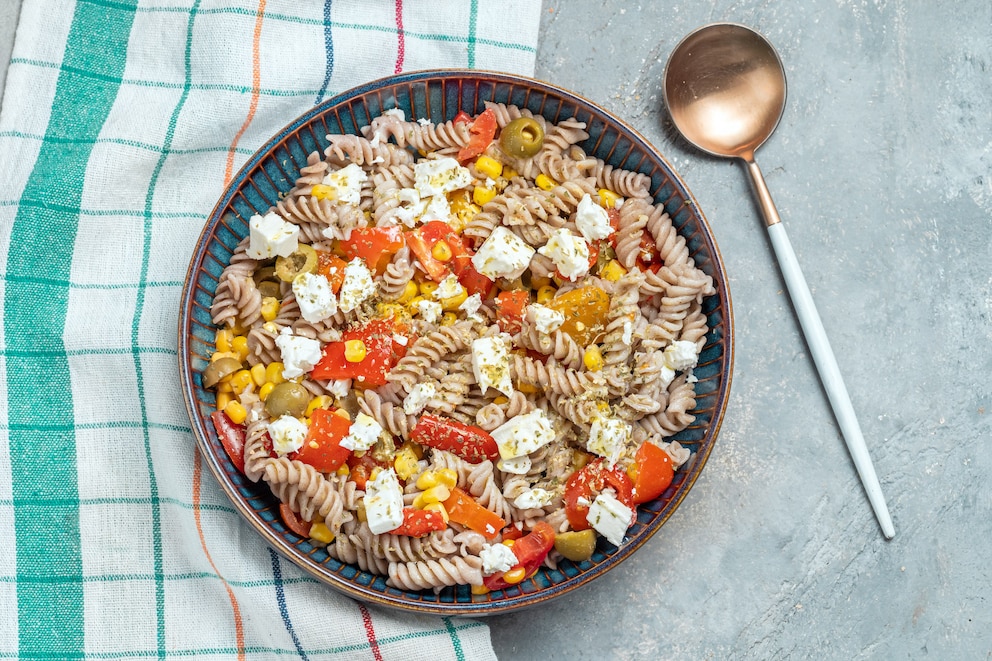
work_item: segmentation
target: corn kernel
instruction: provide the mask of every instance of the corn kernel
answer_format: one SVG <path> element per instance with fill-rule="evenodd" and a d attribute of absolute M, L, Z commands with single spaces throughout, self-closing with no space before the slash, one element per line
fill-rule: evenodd
<path fill-rule="evenodd" d="M 242 393 L 248 388 L 254 385 L 254 382 L 250 370 L 242 369 L 231 376 L 230 383 L 234 392 L 238 393 Z"/>
<path fill-rule="evenodd" d="M 313 539 L 324 544 L 328 544 L 334 540 L 334 535 L 325 523 L 315 523 L 311 525 L 309 536 Z"/>
<path fill-rule="evenodd" d="M 416 509 L 423 509 L 428 503 L 424 500 L 423 493 L 418 493 L 414 498 L 410 506 Z"/>
<path fill-rule="evenodd" d="M 416 483 L 416 487 L 422 491 L 425 491 L 434 487 L 441 483 L 438 477 L 437 471 L 429 470 L 420 475 Z"/>
<path fill-rule="evenodd" d="M 397 318 L 402 317 L 408 313 L 405 307 L 397 303 L 380 302 L 377 306 L 377 313 L 384 318 Z"/>
<path fill-rule="evenodd" d="M 274 297 L 264 297 L 261 301 L 260 314 L 264 321 L 268 322 L 272 321 L 277 317 L 281 307 L 280 301 Z"/>
<path fill-rule="evenodd" d="M 535 180 L 536 185 L 543 190 L 549 191 L 553 189 L 557 184 L 556 182 L 542 173 L 537 176 Z"/>
<path fill-rule="evenodd" d="M 411 478 L 419 469 L 418 459 L 411 449 L 405 449 L 401 448 L 396 454 L 394 461 L 394 468 L 398 477 L 405 481 Z"/>
<path fill-rule="evenodd" d="M 286 381 L 283 375 L 284 366 L 282 362 L 274 362 L 266 365 L 266 382 L 267 382 L 277 385 Z"/>
<path fill-rule="evenodd" d="M 506 546 L 511 548 L 515 544 L 516 540 L 512 539 L 506 539 L 508 540 L 503 540 L 501 543 Z"/>
<path fill-rule="evenodd" d="M 600 276 L 609 281 L 614 282 L 619 281 L 621 277 L 627 273 L 626 269 L 616 260 L 612 260 L 604 266 L 600 272 Z"/>
<path fill-rule="evenodd" d="M 367 354 L 367 349 L 365 343 L 361 340 L 355 339 L 345 341 L 344 358 L 351 363 L 355 363 L 363 361 Z"/>
<path fill-rule="evenodd" d="M 264 402 L 275 387 L 276 384 L 269 382 L 267 382 L 259 388 L 258 395 L 260 399 Z"/>
<path fill-rule="evenodd" d="M 247 412 L 244 406 L 237 400 L 231 400 L 225 405 L 224 410 L 227 415 L 233 423 L 238 424 L 244 423 L 247 416 Z"/>
<path fill-rule="evenodd" d="M 618 195 L 612 191 L 605 189 L 599 189 L 598 192 L 600 205 L 607 209 L 614 209 L 618 200 L 620 199 Z"/>
<path fill-rule="evenodd" d="M 546 285 L 541 287 L 537 290 L 536 299 L 539 304 L 545 304 L 553 299 L 557 291 L 552 285 Z"/>
<path fill-rule="evenodd" d="M 312 187 L 311 191 L 311 195 L 319 199 L 324 199 L 333 200 L 337 197 L 335 189 L 329 185 L 317 184 Z"/>
<path fill-rule="evenodd" d="M 350 421 L 351 417 L 350 413 L 346 410 L 342 408 L 338 408 L 333 411 L 334 414 L 345 419 Z"/>
<path fill-rule="evenodd" d="M 347 477 L 350 473 L 350 468 L 347 464 L 343 464 L 337 469 L 336 473 L 337 475 Z"/>
<path fill-rule="evenodd" d="M 474 203 L 480 206 L 483 206 L 492 200 L 496 195 L 496 189 L 488 187 L 475 186 L 473 192 L 473 199 Z"/>
<path fill-rule="evenodd" d="M 440 239 L 433 245 L 431 252 L 432 257 L 441 262 L 447 262 L 452 259 L 453 255 L 450 245 L 444 240 Z"/>
<path fill-rule="evenodd" d="M 430 511 L 437 511 L 441 513 L 444 521 L 447 524 L 449 521 L 449 515 L 444 504 L 440 502 L 430 503 L 425 506 L 423 510 Z"/>
<path fill-rule="evenodd" d="M 510 584 L 516 584 L 522 582 L 526 577 L 526 570 L 522 565 L 504 573 L 503 578 L 504 581 Z"/>
<path fill-rule="evenodd" d="M 240 361 L 240 357 L 237 353 L 230 351 L 223 352 L 217 351 L 212 354 L 210 358 L 210 362 L 214 362 L 222 358 L 230 357 Z"/>
<path fill-rule="evenodd" d="M 265 366 L 260 363 L 251 367 L 249 371 L 256 386 L 262 387 L 266 382 Z"/>
<path fill-rule="evenodd" d="M 405 286 L 403 293 L 398 300 L 398 303 L 405 305 L 409 304 L 417 294 L 419 290 L 417 283 L 410 279 Z"/>
<path fill-rule="evenodd" d="M 604 362 L 601 350 L 596 344 L 592 344 L 584 353 L 583 358 L 583 365 L 590 371 L 600 371 L 603 367 Z"/>
<path fill-rule="evenodd" d="M 525 394 L 532 394 L 540 392 L 540 389 L 535 385 L 520 381 L 517 385 L 517 390 Z"/>
<path fill-rule="evenodd" d="M 305 412 L 305 417 L 310 417 L 316 409 L 329 409 L 333 403 L 333 398 L 327 395 L 319 395 L 321 396 L 314 397 L 307 406 Z"/>
<path fill-rule="evenodd" d="M 575 470 L 578 470 L 588 464 L 590 457 L 589 453 L 579 450 L 574 450 L 572 456 L 572 465 Z"/>
<path fill-rule="evenodd" d="M 493 404 L 500 405 L 507 404 L 510 400 L 505 396 L 501 395 L 497 397 L 493 400 Z"/>
<path fill-rule="evenodd" d="M 551 280 L 549 277 L 532 275 L 530 279 L 530 287 L 536 290 L 540 289 L 542 287 L 551 285 Z"/>
<path fill-rule="evenodd" d="M 232 394 L 227 392 L 218 392 L 216 396 L 216 410 L 221 411 L 225 410 L 226 406 L 232 401 Z"/>
<path fill-rule="evenodd" d="M 361 522 L 367 522 L 367 515 L 365 507 L 364 499 L 358 502 L 356 509 L 356 518 Z"/>
<path fill-rule="evenodd" d="M 430 280 L 426 280 L 421 284 L 419 288 L 421 296 L 429 299 L 432 298 L 434 291 L 436 291 L 438 287 L 438 283 Z"/>
<path fill-rule="evenodd" d="M 410 441 L 406 441 L 401 447 L 405 448 L 409 448 L 414 452 L 419 462 L 424 456 L 424 450 L 423 446 L 418 443 Z"/>
<path fill-rule="evenodd" d="M 476 595 L 484 595 L 489 593 L 490 589 L 483 584 L 481 585 L 471 585 L 471 594 Z"/>
<path fill-rule="evenodd" d="M 440 326 L 452 326 L 456 324 L 458 320 L 457 315 L 453 312 L 445 312 L 442 316 L 440 322 Z"/>
<path fill-rule="evenodd" d="M 420 301 L 429 300 L 423 296 L 417 295 L 407 303 L 407 309 L 411 316 L 414 316 L 420 313 L 419 305 Z"/>
<path fill-rule="evenodd" d="M 247 358 L 249 350 L 248 351 L 247 337 L 240 335 L 233 337 L 231 344 L 231 348 L 239 357 L 243 361 Z"/>
<path fill-rule="evenodd" d="M 223 379 L 219 382 L 215 388 L 216 392 L 220 392 L 233 393 L 233 389 L 230 382 L 230 376 Z"/>
<path fill-rule="evenodd" d="M 639 464 L 635 462 L 631 464 L 627 469 L 626 472 L 631 481 L 635 483 L 637 482 L 639 476 L 640 468 Z"/>
<path fill-rule="evenodd" d="M 468 299 L 468 292 L 462 288 L 462 291 L 457 295 L 439 299 L 443 310 L 448 311 L 452 311 L 456 310 Z"/>
<path fill-rule="evenodd" d="M 458 474 L 454 469 L 448 468 L 443 468 L 436 471 L 435 472 L 438 482 L 442 485 L 450 489 L 456 487 L 458 479 Z"/>
<path fill-rule="evenodd" d="M 505 165 L 502 174 L 502 176 L 507 179 L 511 179 L 515 177 L 519 176 L 519 173 L 511 167 Z"/>
<path fill-rule="evenodd" d="M 377 466 L 371 470 L 368 479 L 373 481 L 377 479 L 377 477 L 381 471 L 381 467 Z"/>
<path fill-rule="evenodd" d="M 495 179 L 501 175 L 503 171 L 503 165 L 498 161 L 488 156 L 482 155 L 476 160 L 475 167 L 478 172 L 490 178 Z"/>
<path fill-rule="evenodd" d="M 231 341 L 233 337 L 233 332 L 229 329 L 221 329 L 216 332 L 215 339 L 215 346 L 218 352 L 231 352 Z"/>

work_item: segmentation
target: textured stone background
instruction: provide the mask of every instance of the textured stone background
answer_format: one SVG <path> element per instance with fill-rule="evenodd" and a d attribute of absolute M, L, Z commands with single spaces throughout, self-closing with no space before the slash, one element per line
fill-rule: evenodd
<path fill-rule="evenodd" d="M 992 119 L 992 8 L 987 0 L 935 4 L 926 0 L 832 0 L 686 3 L 545 0 L 536 76 L 572 90 L 622 116 L 665 153 L 697 198 L 722 250 L 734 303 L 736 361 L 731 400 L 718 442 L 704 472 L 676 514 L 631 560 L 585 588 L 536 609 L 489 620 L 500 659 L 868 659 L 979 659 L 992 657 L 992 607 L 988 549 L 992 533 Z M 668 55 L 682 35 L 702 24 L 728 19 L 758 28 L 775 43 L 787 68 L 790 101 L 777 134 L 757 153 L 840 362 L 898 532 L 890 543 L 882 538 L 816 376 L 740 164 L 701 156 L 676 138 L 661 105 L 662 72 Z M 18 0 L 0 0 L 0 63 L 9 57 Z"/>

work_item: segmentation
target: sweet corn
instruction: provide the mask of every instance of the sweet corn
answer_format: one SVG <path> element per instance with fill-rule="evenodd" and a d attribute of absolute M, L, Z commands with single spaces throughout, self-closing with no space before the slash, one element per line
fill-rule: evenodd
<path fill-rule="evenodd" d="M 505 166 L 502 173 L 503 177 L 509 180 L 520 175 L 511 167 Z"/>
<path fill-rule="evenodd" d="M 497 397 L 493 400 L 493 404 L 500 405 L 507 404 L 510 400 L 505 396 L 501 395 Z"/>
<path fill-rule="evenodd" d="M 503 578 L 504 581 L 510 584 L 516 584 L 522 582 L 526 577 L 526 570 L 522 565 L 504 573 Z"/>
<path fill-rule="evenodd" d="M 512 539 L 507 539 L 509 540 L 504 540 L 503 539 L 502 544 L 508 547 L 512 547 L 515 543 L 516 540 Z"/>
<path fill-rule="evenodd" d="M 416 487 L 422 491 L 425 491 L 434 487 L 441 483 L 436 470 L 428 470 L 420 475 L 416 482 Z"/>
<path fill-rule="evenodd" d="M 604 266 L 600 272 L 600 276 L 609 281 L 616 282 L 628 271 L 616 260 L 612 260 Z"/>
<path fill-rule="evenodd" d="M 545 191 L 549 191 L 556 187 L 557 183 L 553 180 L 542 173 L 537 176 L 535 180 L 535 184 L 540 188 Z"/>
<path fill-rule="evenodd" d="M 264 402 L 275 387 L 276 384 L 269 382 L 267 382 L 259 388 L 258 395 L 260 399 Z"/>
<path fill-rule="evenodd" d="M 405 481 L 411 478 L 419 470 L 419 466 L 417 458 L 411 448 L 402 448 L 398 450 L 394 459 L 394 468 L 398 477 Z"/>
<path fill-rule="evenodd" d="M 480 206 L 483 206 L 492 200 L 496 195 L 496 189 L 489 187 L 475 186 L 473 192 L 473 199 L 474 203 Z"/>
<path fill-rule="evenodd" d="M 634 462 L 627 468 L 626 472 L 628 476 L 632 482 L 636 483 L 639 477 L 640 467 L 638 463 Z"/>
<path fill-rule="evenodd" d="M 333 398 L 328 395 L 319 395 L 321 396 L 314 397 L 307 406 L 305 412 L 305 417 L 310 417 L 316 409 L 327 409 L 331 407 L 333 403 Z"/>
<path fill-rule="evenodd" d="M 557 291 L 556 288 L 549 284 L 541 287 L 537 290 L 536 299 L 538 303 L 545 304 L 553 299 Z"/>
<path fill-rule="evenodd" d="M 442 503 L 450 497 L 450 492 L 449 488 L 441 484 L 437 485 L 417 495 L 413 502 L 413 506 L 418 509 L 424 509 L 428 504 L 435 503 Z"/>
<path fill-rule="evenodd" d="M 335 189 L 330 186 L 322 184 L 312 186 L 311 195 L 319 199 L 324 199 L 333 200 L 337 197 Z"/>
<path fill-rule="evenodd" d="M 380 302 L 377 306 L 377 311 L 380 316 L 386 318 L 400 318 L 408 314 L 407 310 L 404 306 L 397 303 L 392 303 Z"/>
<path fill-rule="evenodd" d="M 221 329 L 216 332 L 215 339 L 215 346 L 218 352 L 231 352 L 231 341 L 233 337 L 233 332 L 229 329 Z"/>
<path fill-rule="evenodd" d="M 417 283 L 411 280 L 406 283 L 403 294 L 398 298 L 398 303 L 405 305 L 410 303 L 417 294 L 419 290 Z"/>
<path fill-rule="evenodd" d="M 453 312 L 444 312 L 440 320 L 440 326 L 453 326 L 458 320 L 457 315 Z"/>
<path fill-rule="evenodd" d="M 247 341 L 247 337 L 240 335 L 233 337 L 231 343 L 231 350 L 236 353 L 241 361 L 243 361 L 247 358 L 249 351 Z"/>
<path fill-rule="evenodd" d="M 590 371 L 600 371 L 602 368 L 604 363 L 602 353 L 598 345 L 593 344 L 584 352 L 583 359 L 584 366 Z"/>
<path fill-rule="evenodd" d="M 454 469 L 448 468 L 443 468 L 435 471 L 438 482 L 449 489 L 453 488 L 457 485 L 458 475 Z"/>
<path fill-rule="evenodd" d="M 227 392 L 218 392 L 216 396 L 216 410 L 221 411 L 225 410 L 226 406 L 232 401 L 232 394 Z"/>
<path fill-rule="evenodd" d="M 489 593 L 490 589 L 484 585 L 471 585 L 471 594 L 476 595 L 484 595 Z"/>
<path fill-rule="evenodd" d="M 266 367 L 260 363 L 251 367 L 249 371 L 256 386 L 261 387 L 266 383 Z"/>
<path fill-rule="evenodd" d="M 277 317 L 280 310 L 281 304 L 279 300 L 274 297 L 264 297 L 261 301 L 260 315 L 267 322 L 272 321 Z"/>
<path fill-rule="evenodd" d="M 282 362 L 274 362 L 266 365 L 266 381 L 275 385 L 285 382 L 283 375 L 284 366 Z"/>
<path fill-rule="evenodd" d="M 439 502 L 435 503 L 430 503 L 425 506 L 423 510 L 432 511 L 437 511 L 441 513 L 441 514 L 446 525 L 449 521 L 449 515 L 443 503 Z"/>
<path fill-rule="evenodd" d="M 210 358 L 210 362 L 214 362 L 222 358 L 230 357 L 240 361 L 240 356 L 236 353 L 232 351 L 227 351 L 223 352 L 219 351 L 215 351 Z"/>
<path fill-rule="evenodd" d="M 549 277 L 532 275 L 530 279 L 530 287 L 536 290 L 540 289 L 542 287 L 551 285 L 551 280 Z"/>
<path fill-rule="evenodd" d="M 230 376 L 223 378 L 214 389 L 218 392 L 232 393 L 233 389 L 230 382 Z"/>
<path fill-rule="evenodd" d="M 233 391 L 237 393 L 241 393 L 255 384 L 250 371 L 243 368 L 231 376 L 230 383 Z"/>
<path fill-rule="evenodd" d="M 368 479 L 373 481 L 377 479 L 378 474 L 380 473 L 382 469 L 380 467 L 376 466 L 371 471 Z"/>
<path fill-rule="evenodd" d="M 482 155 L 476 160 L 475 167 L 478 172 L 490 178 L 495 179 L 501 175 L 503 171 L 503 165 L 498 161 L 488 156 Z"/>
<path fill-rule="evenodd" d="M 407 303 L 407 309 L 409 313 L 413 316 L 419 314 L 419 304 L 421 301 L 428 300 L 426 297 L 420 295 L 416 296 Z"/>
<path fill-rule="evenodd" d="M 344 358 L 351 363 L 355 363 L 363 361 L 367 354 L 367 348 L 364 342 L 358 339 L 345 341 Z"/>
<path fill-rule="evenodd" d="M 598 192 L 600 205 L 607 209 L 614 209 L 618 200 L 620 199 L 618 195 L 612 191 L 605 189 L 599 189 Z"/>
<path fill-rule="evenodd" d="M 418 443 L 410 441 L 405 441 L 401 447 L 411 449 L 419 460 L 423 459 L 424 455 L 424 448 Z"/>
<path fill-rule="evenodd" d="M 453 255 L 450 245 L 445 240 L 441 239 L 436 242 L 432 248 L 431 253 L 434 258 L 435 259 L 441 262 L 447 262 L 452 259 Z"/>
<path fill-rule="evenodd" d="M 420 295 L 428 299 L 432 298 L 434 291 L 436 291 L 438 287 L 438 283 L 430 280 L 426 280 L 419 286 Z"/>
<path fill-rule="evenodd" d="M 243 424 L 247 416 L 247 412 L 244 406 L 237 400 L 230 400 L 224 407 L 224 411 L 234 424 Z"/>
<path fill-rule="evenodd" d="M 309 536 L 313 539 L 324 544 L 328 544 L 334 540 L 334 535 L 325 523 L 315 523 L 311 525 Z"/>
<path fill-rule="evenodd" d="M 351 421 L 351 416 L 348 411 L 342 408 L 338 408 L 333 411 L 334 414 L 339 416 L 347 420 Z"/>
<path fill-rule="evenodd" d="M 535 385 L 520 381 L 517 384 L 517 390 L 525 394 L 532 394 L 540 392 L 540 389 Z"/>
<path fill-rule="evenodd" d="M 462 291 L 457 295 L 439 299 L 443 310 L 448 311 L 452 311 L 457 309 L 468 299 L 468 292 L 462 288 Z"/>
<path fill-rule="evenodd" d="M 590 454 L 580 450 L 574 450 L 572 454 L 572 465 L 575 470 L 578 470 L 585 466 L 590 461 Z"/>
<path fill-rule="evenodd" d="M 350 473 L 350 468 L 347 464 L 343 464 L 337 469 L 336 473 L 337 475 L 347 477 Z"/>

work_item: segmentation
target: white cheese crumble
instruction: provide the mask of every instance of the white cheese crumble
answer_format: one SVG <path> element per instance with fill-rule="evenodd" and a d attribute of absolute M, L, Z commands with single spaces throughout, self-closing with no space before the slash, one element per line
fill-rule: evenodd
<path fill-rule="evenodd" d="M 523 492 L 514 499 L 513 503 L 516 508 L 521 509 L 534 509 L 550 506 L 554 497 L 553 493 L 541 488 L 534 488 Z"/>
<path fill-rule="evenodd" d="M 551 421 L 542 409 L 535 409 L 529 413 L 516 416 L 491 432 L 492 436 L 497 444 L 501 457 L 505 460 L 530 454 L 555 439 L 555 432 Z"/>
<path fill-rule="evenodd" d="M 343 438 L 340 442 L 340 446 L 353 451 L 367 451 L 375 444 L 383 430 L 376 420 L 363 412 L 359 412 L 350 426 L 348 435 Z"/>
<path fill-rule="evenodd" d="M 433 381 L 417 382 L 403 401 L 403 406 L 404 412 L 408 415 L 417 415 L 424 409 L 429 399 L 437 395 L 437 388 Z"/>
<path fill-rule="evenodd" d="M 249 245 L 244 254 L 253 259 L 264 259 L 277 256 L 288 257 L 298 249 L 299 228 L 295 225 L 286 221 L 274 211 L 263 216 L 254 214 L 249 222 Z"/>
<path fill-rule="evenodd" d="M 483 321 L 483 318 L 477 314 L 482 305 L 481 294 L 477 293 L 466 298 L 466 300 L 459 306 L 459 310 L 464 311 L 469 319 L 476 321 Z"/>
<path fill-rule="evenodd" d="M 586 446 L 589 451 L 605 458 L 610 468 L 621 458 L 626 445 L 632 434 L 632 426 L 620 418 L 601 416 L 593 419 Z"/>
<path fill-rule="evenodd" d="M 333 315 L 337 310 L 337 301 L 332 290 L 330 283 L 326 277 L 309 273 L 302 273 L 293 280 L 292 288 L 302 316 L 306 320 L 310 322 L 319 322 Z"/>
<path fill-rule="evenodd" d="M 628 320 L 624 322 L 622 331 L 622 335 L 621 339 L 622 343 L 628 346 L 631 345 L 633 336 L 633 322 Z"/>
<path fill-rule="evenodd" d="M 511 548 L 501 543 L 491 545 L 485 544 L 479 554 L 479 556 L 482 561 L 482 573 L 487 576 L 500 572 L 504 572 L 508 571 L 518 564 L 518 560 Z"/>
<path fill-rule="evenodd" d="M 536 250 L 503 226 L 496 226 L 476 253 L 472 258 L 472 264 L 479 272 L 491 279 L 501 277 L 512 279 L 519 277 L 529 265 Z"/>
<path fill-rule="evenodd" d="M 403 521 L 403 493 L 393 468 L 391 468 L 387 470 L 380 470 L 374 479 L 367 482 L 364 500 L 367 523 L 370 531 L 374 534 L 384 534 L 398 527 Z"/>
<path fill-rule="evenodd" d="M 633 522 L 634 515 L 631 509 L 616 499 L 611 490 L 606 490 L 599 494 L 589 508 L 586 519 L 593 528 L 615 546 L 620 546 L 627 530 Z"/>
<path fill-rule="evenodd" d="M 477 383 L 483 394 L 491 387 L 499 391 L 508 397 L 514 393 L 511 377 L 510 355 L 511 339 L 507 333 L 501 333 L 495 336 L 475 339 L 472 344 L 472 360 L 473 370 Z"/>
<path fill-rule="evenodd" d="M 281 332 L 274 340 L 281 353 L 282 361 L 284 367 L 282 375 L 286 380 L 298 377 L 311 370 L 322 358 L 321 344 L 319 340 L 294 335 L 289 327 L 284 327 Z"/>
<path fill-rule="evenodd" d="M 459 296 L 467 291 L 464 288 L 459 282 L 457 278 L 454 274 L 450 274 L 439 283 L 437 288 L 433 293 L 433 298 L 438 301 L 445 299 Z"/>
<path fill-rule="evenodd" d="M 281 416 L 267 425 L 269 435 L 272 441 L 273 450 L 281 456 L 301 448 L 308 433 L 308 426 L 298 419 L 290 415 L 286 414 Z"/>
<path fill-rule="evenodd" d="M 574 281 L 588 273 L 590 253 L 587 242 L 582 237 L 574 235 L 566 228 L 559 228 L 553 232 L 546 244 L 536 251 L 550 258 L 553 262 L 562 276 L 570 280 Z"/>
<path fill-rule="evenodd" d="M 607 210 L 594 202 L 589 194 L 585 194 L 578 204 L 575 219 L 576 227 L 587 241 L 592 241 L 606 238 L 614 231 L 610 224 Z"/>
<path fill-rule="evenodd" d="M 565 322 L 565 315 L 561 312 L 550 308 L 540 304 L 535 303 L 529 305 L 526 310 L 526 318 L 540 333 L 550 334 L 559 328 Z"/>
<path fill-rule="evenodd" d="M 363 302 L 376 293 L 376 286 L 370 271 L 361 258 L 355 257 L 345 268 L 344 279 L 339 294 L 339 306 L 341 311 L 347 313 L 357 308 Z"/>
<path fill-rule="evenodd" d="M 340 379 L 331 381 L 328 388 L 328 392 L 338 398 L 345 398 L 351 390 L 352 384 L 352 379 Z"/>
<path fill-rule="evenodd" d="M 361 201 L 361 191 L 363 183 L 369 178 L 367 174 L 358 164 L 352 163 L 345 167 L 328 173 L 323 179 L 322 183 L 333 190 L 334 199 L 340 202 L 355 205 L 359 205 Z"/>
<path fill-rule="evenodd" d="M 674 370 L 685 370 L 695 366 L 698 359 L 695 342 L 683 340 L 676 340 L 667 346 L 664 351 L 665 360 L 666 364 Z"/>
<path fill-rule="evenodd" d="M 444 195 L 437 195 L 430 198 L 426 205 L 419 218 L 420 222 L 425 223 L 434 220 L 439 220 L 447 223 L 451 217 L 450 204 Z"/>
<path fill-rule="evenodd" d="M 498 469 L 504 472 L 519 475 L 524 475 L 528 473 L 532 466 L 532 460 L 527 454 L 522 456 L 505 459 L 499 459 L 496 464 Z"/>
<path fill-rule="evenodd" d="M 420 317 L 425 321 L 429 323 L 436 323 L 442 313 L 442 307 L 440 303 L 433 301 L 425 300 L 417 301 L 417 307 Z"/>
<path fill-rule="evenodd" d="M 469 186 L 472 182 L 472 178 L 468 169 L 459 165 L 456 159 L 449 157 L 420 161 L 414 165 L 415 188 L 421 196 L 442 196 L 449 192 Z"/>

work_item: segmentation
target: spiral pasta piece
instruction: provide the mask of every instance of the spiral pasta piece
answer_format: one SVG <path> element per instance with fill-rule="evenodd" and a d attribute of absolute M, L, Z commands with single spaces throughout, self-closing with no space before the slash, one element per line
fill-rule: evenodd
<path fill-rule="evenodd" d="M 462 584 L 475 585 L 482 585 L 482 560 L 476 556 L 452 556 L 430 560 L 405 563 L 389 562 L 387 584 L 400 589 L 411 590 L 433 589 Z"/>

